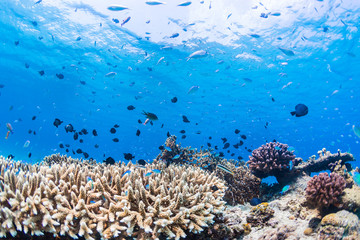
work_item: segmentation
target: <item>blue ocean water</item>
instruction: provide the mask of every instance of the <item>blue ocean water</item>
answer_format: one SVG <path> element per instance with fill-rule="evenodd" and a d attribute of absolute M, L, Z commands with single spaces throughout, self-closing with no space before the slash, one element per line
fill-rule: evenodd
<path fill-rule="evenodd" d="M 295 155 L 306 159 L 324 147 L 332 152 L 339 150 L 351 152 L 358 160 L 360 156 L 359 137 L 354 134 L 352 127 L 360 125 L 360 67 L 359 32 L 360 2 L 353 0 L 318 1 L 314 0 L 264 1 L 192 1 L 188 6 L 177 6 L 184 1 L 171 1 L 157 5 L 150 5 L 141 0 L 125 1 L 33 0 L 5 0 L 0 2 L 0 73 L 0 154 L 6 156 L 12 153 L 18 161 L 37 162 L 47 155 L 58 153 L 80 158 L 85 156 L 75 152 L 80 149 L 91 157 L 101 161 L 110 156 L 117 161 L 125 161 L 123 153 L 131 153 L 137 159 L 154 159 L 160 151 L 158 147 L 164 143 L 168 132 L 178 136 L 178 141 L 183 146 L 201 147 L 218 146 L 217 152 L 223 152 L 226 158 L 242 158 L 246 161 L 252 150 L 274 139 L 295 148 Z M 298 103 L 304 103 L 310 111 L 306 116 L 295 117 L 290 114 Z M 64 127 L 71 123 L 77 132 L 85 128 L 89 133 L 74 141 L 72 133 L 66 133 Z M 154 113 L 159 118 L 152 124 L 140 124 L 146 121 L 143 111 Z M 112 11 L 107 8 L 116 4 L 128 8 L 121 11 Z M 201 50 L 207 53 L 200 58 L 188 58 L 193 53 Z M 53 124 L 55 117 L 64 122 L 57 128 Z M 13 129 L 8 138 L 6 123 L 10 123 Z M 226 138 L 231 145 L 225 150 L 222 138 Z M 113 135 L 109 130 L 116 124 L 120 125 Z M 245 143 L 237 149 L 232 146 L 241 140 Z M 197 91 L 189 92 L 192 86 L 199 86 Z M 110 72 L 117 73 L 112 77 L 105 77 Z M 170 100 L 175 97 L 179 100 L 175 104 Z M 69 147 L 60 148 L 60 144 L 69 144 Z M 183 116 L 187 117 L 190 122 L 183 122 Z M 91 134 L 95 128 L 99 136 Z M 127 110 L 131 104 L 135 110 Z"/>

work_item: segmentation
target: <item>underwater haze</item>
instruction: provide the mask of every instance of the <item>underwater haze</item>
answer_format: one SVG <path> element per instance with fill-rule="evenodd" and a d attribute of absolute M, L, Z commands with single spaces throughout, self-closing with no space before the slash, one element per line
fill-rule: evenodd
<path fill-rule="evenodd" d="M 360 156 L 360 133 L 356 131 L 360 124 L 360 62 L 359 33 L 360 1 L 352 0 L 296 0 L 278 1 L 228 0 L 164 1 L 120 0 L 99 1 L 93 0 L 1 0 L 0 5 L 0 113 L 0 156 L 14 155 L 15 159 L 32 163 L 40 161 L 43 157 L 55 153 L 66 154 L 75 158 L 92 158 L 101 161 L 109 157 L 126 162 L 124 153 L 130 153 L 135 159 L 153 160 L 160 152 L 159 146 L 163 144 L 168 134 L 175 135 L 182 146 L 213 148 L 227 158 L 247 160 L 253 149 L 273 140 L 285 143 L 294 148 L 296 156 L 306 159 L 323 148 L 335 153 L 339 148 L 342 152 L 351 152 L 357 160 Z M 308 114 L 296 117 L 291 114 L 297 104 L 308 106 Z M 71 124 L 76 132 L 66 132 L 65 128 Z M 156 115 L 157 120 L 145 115 L 143 111 Z M 226 147 L 222 138 L 226 138 L 230 145 Z M 54 124 L 55 119 L 60 120 L 61 125 Z M 243 145 L 234 147 L 241 140 Z"/>

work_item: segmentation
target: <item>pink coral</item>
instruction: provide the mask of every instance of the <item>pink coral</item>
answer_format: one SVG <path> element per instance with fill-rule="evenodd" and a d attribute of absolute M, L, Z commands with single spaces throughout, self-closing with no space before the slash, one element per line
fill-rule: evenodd
<path fill-rule="evenodd" d="M 330 173 L 330 177 L 328 173 L 320 173 L 319 175 L 315 175 L 307 184 L 306 193 L 306 199 L 311 203 L 317 206 L 323 207 L 328 207 L 331 205 L 337 204 L 339 200 L 339 196 L 341 196 L 345 188 L 346 182 L 344 178 L 336 173 Z"/>
<path fill-rule="evenodd" d="M 295 156 L 292 152 L 288 151 L 288 145 L 277 142 L 271 142 L 261 146 L 253 151 L 251 156 L 249 156 L 249 160 L 248 162 L 250 170 L 258 177 L 263 178 L 269 176 L 273 176 L 278 177 L 284 172 L 288 172 L 290 169 L 290 162 L 295 160 Z"/>

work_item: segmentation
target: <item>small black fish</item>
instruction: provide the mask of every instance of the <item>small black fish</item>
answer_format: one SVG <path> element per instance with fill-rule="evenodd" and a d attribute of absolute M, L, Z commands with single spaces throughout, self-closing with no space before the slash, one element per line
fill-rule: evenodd
<path fill-rule="evenodd" d="M 32 130 L 28 130 L 28 133 L 31 134 L 32 132 Z"/>
<path fill-rule="evenodd" d="M 17 46 L 19 45 L 19 40 L 18 40 L 14 42 L 16 47 Z"/>
<path fill-rule="evenodd" d="M 230 150 L 227 150 L 227 153 L 230 153 Z"/>
<path fill-rule="evenodd" d="M 95 128 L 92 132 L 94 136 L 98 136 L 98 134 Z"/>
<path fill-rule="evenodd" d="M 79 148 L 79 149 L 76 150 L 76 153 L 80 154 L 84 152 Z"/>
<path fill-rule="evenodd" d="M 252 152 L 252 150 L 251 149 L 247 149 L 248 152 Z"/>
<path fill-rule="evenodd" d="M 81 131 L 85 136 L 86 134 L 87 136 L 88 132 L 87 130 L 83 128 Z"/>
<path fill-rule="evenodd" d="M 111 128 L 110 131 L 111 134 L 115 134 L 116 133 L 116 129 L 115 128 Z"/>
<path fill-rule="evenodd" d="M 28 68 L 31 66 L 27 63 L 25 63 L 25 67 Z"/>
<path fill-rule="evenodd" d="M 35 120 L 36 118 L 36 116 L 34 116 L 33 115 L 32 120 Z"/>
<path fill-rule="evenodd" d="M 142 122 L 139 118 L 138 120 L 138 123 L 141 124 L 142 124 Z"/>
<path fill-rule="evenodd" d="M 223 145 L 226 141 L 227 143 L 227 138 L 221 138 L 221 140 L 223 141 Z"/>
<path fill-rule="evenodd" d="M 99 148 L 99 145 L 97 144 L 94 145 L 95 148 Z"/>
<path fill-rule="evenodd" d="M 210 135 L 208 139 L 211 140 L 212 138 Z"/>
<path fill-rule="evenodd" d="M 230 144 L 231 143 L 225 143 L 224 147 L 222 148 L 225 149 L 229 148 Z"/>
<path fill-rule="evenodd" d="M 112 127 L 117 128 L 119 128 L 119 126 L 120 125 L 116 124 Z"/>
<path fill-rule="evenodd" d="M 185 130 L 181 130 L 180 133 L 184 134 L 185 132 Z"/>
<path fill-rule="evenodd" d="M 137 129 L 136 134 L 136 136 L 139 136 L 140 134 L 141 133 L 139 129 Z"/>
<path fill-rule="evenodd" d="M 239 148 L 239 144 L 237 144 L 233 145 L 234 148 L 238 149 Z"/>
<path fill-rule="evenodd" d="M 30 154 L 29 152 L 28 157 L 31 158 L 32 154 L 31 152 Z"/>
<path fill-rule="evenodd" d="M 89 154 L 85 152 L 83 152 L 84 157 L 87 158 L 89 157 Z"/>
<path fill-rule="evenodd" d="M 135 109 L 136 108 L 132 105 L 130 105 L 126 108 L 129 110 L 130 110 L 130 111 Z"/>
<path fill-rule="evenodd" d="M 240 130 L 239 129 L 235 129 L 235 134 L 241 133 L 240 132 Z"/>
<path fill-rule="evenodd" d="M 244 158 L 242 156 L 238 156 L 238 160 L 242 160 Z"/>
<path fill-rule="evenodd" d="M 112 141 L 115 142 L 119 142 L 119 139 L 117 138 L 113 138 Z"/>
<path fill-rule="evenodd" d="M 171 100 L 172 103 L 176 103 L 178 99 L 176 98 L 178 97 L 173 97 Z"/>
<path fill-rule="evenodd" d="M 184 115 L 181 117 L 183 118 L 183 122 L 187 123 L 191 123 L 190 122 L 186 116 Z"/>
<path fill-rule="evenodd" d="M 76 131 L 73 136 L 73 139 L 76 140 L 78 139 L 78 133 Z"/>
<path fill-rule="evenodd" d="M 70 144 L 65 144 L 65 145 L 68 149 L 70 146 Z"/>
<path fill-rule="evenodd" d="M 207 146 L 210 147 L 211 147 L 211 143 L 207 143 Z"/>
<path fill-rule="evenodd" d="M 69 151 L 69 149 L 64 150 L 68 153 Z"/>
<path fill-rule="evenodd" d="M 83 143 L 83 139 L 80 139 L 79 142 L 82 143 Z"/>
<path fill-rule="evenodd" d="M 219 157 L 224 157 L 224 153 L 223 152 L 219 152 Z"/>
<path fill-rule="evenodd" d="M 60 79 L 64 79 L 64 75 L 61 73 L 55 75 Z"/>
<path fill-rule="evenodd" d="M 244 135 L 241 135 L 241 138 L 245 140 L 246 139 L 248 138 Z"/>
<path fill-rule="evenodd" d="M 125 159 L 130 161 L 134 158 L 136 157 L 134 156 L 130 153 L 124 153 L 123 152 L 124 156 Z"/>
<path fill-rule="evenodd" d="M 86 82 L 85 81 L 81 81 L 79 82 L 83 85 L 86 85 Z"/>
<path fill-rule="evenodd" d="M 75 131 L 72 125 L 73 124 L 69 124 L 65 126 L 66 133 L 70 132 L 74 132 Z"/>
<path fill-rule="evenodd" d="M 38 24 L 37 21 L 31 21 L 32 24 L 35 28 Z"/>
<path fill-rule="evenodd" d="M 83 134 L 81 131 L 77 133 L 80 135 L 84 135 Z"/>
<path fill-rule="evenodd" d="M 110 164 L 111 165 L 115 164 L 115 160 L 111 157 L 107 157 L 109 158 L 105 158 L 107 159 L 102 161 L 106 164 Z"/>
<path fill-rule="evenodd" d="M 7 158 L 10 159 L 10 160 L 15 158 L 16 157 L 11 154 L 9 154 Z"/>
<path fill-rule="evenodd" d="M 168 131 L 167 133 L 167 137 L 170 137 L 171 135 Z"/>
<path fill-rule="evenodd" d="M 61 142 L 59 145 L 60 148 L 64 148 L 64 146 Z"/>
<path fill-rule="evenodd" d="M 216 144 L 214 148 L 216 149 L 214 150 L 218 150 L 218 146 Z"/>
<path fill-rule="evenodd" d="M 185 139 L 186 137 L 186 135 L 182 135 L 182 137 L 180 138 Z"/>
<path fill-rule="evenodd" d="M 235 154 L 236 153 L 231 153 L 231 157 L 233 157 Z"/>
<path fill-rule="evenodd" d="M 162 124 L 161 127 L 162 129 L 164 126 L 164 124 Z"/>
<path fill-rule="evenodd" d="M 42 70 L 37 72 L 42 76 L 46 73 Z"/>
<path fill-rule="evenodd" d="M 198 134 L 201 134 L 201 131 L 197 131 L 194 133 Z"/>
<path fill-rule="evenodd" d="M 165 148 L 165 147 L 161 145 L 161 146 L 158 147 L 159 150 L 164 150 Z"/>
<path fill-rule="evenodd" d="M 142 166 L 146 165 L 146 161 L 144 159 L 140 159 L 136 162 L 140 165 L 144 165 Z"/>
<path fill-rule="evenodd" d="M 241 140 L 240 141 L 238 145 L 241 146 L 245 143 Z"/>
<path fill-rule="evenodd" d="M 292 116 L 296 115 L 294 116 L 299 117 L 304 116 L 308 114 L 308 107 L 306 105 L 302 104 L 297 104 L 295 107 L 295 111 L 290 112 Z"/>
<path fill-rule="evenodd" d="M 275 102 L 275 99 L 273 97 L 271 98 L 272 102 Z"/>

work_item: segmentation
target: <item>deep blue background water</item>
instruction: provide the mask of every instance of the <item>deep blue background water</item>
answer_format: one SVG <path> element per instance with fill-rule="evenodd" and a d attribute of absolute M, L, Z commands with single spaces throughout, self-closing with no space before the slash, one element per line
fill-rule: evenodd
<path fill-rule="evenodd" d="M 102 160 L 110 156 L 117 160 L 124 160 L 123 153 L 132 153 L 136 159 L 154 159 L 159 152 L 158 146 L 165 142 L 167 132 L 177 135 L 182 146 L 201 147 L 209 142 L 213 146 L 218 145 L 228 159 L 233 152 L 235 160 L 240 155 L 247 161 L 249 153 L 245 148 L 253 149 L 273 139 L 288 144 L 296 149 L 295 155 L 306 159 L 324 147 L 334 153 L 339 149 L 353 153 L 358 160 L 360 156 L 359 138 L 352 132 L 352 125 L 360 125 L 360 68 L 359 31 L 360 1 L 290 1 L 283 3 L 249 1 L 231 2 L 194 1 L 189 7 L 177 7 L 180 1 L 151 7 L 140 1 L 128 2 L 130 10 L 111 12 L 105 8 L 115 2 L 102 3 L 71 1 L 43 1 L 37 4 L 33 1 L 4 0 L 0 4 L 0 84 L 4 85 L 0 90 L 0 154 L 5 156 L 12 154 L 18 159 L 31 162 L 39 161 L 42 157 L 55 153 L 66 154 L 65 149 L 58 148 L 60 143 L 71 145 L 69 149 L 81 149 L 97 160 Z M 65 132 L 64 128 L 70 122 L 76 130 L 87 129 L 90 134 L 79 137 L 85 142 L 73 141 L 73 135 Z M 289 114 L 299 102 L 309 106 L 309 115 L 297 119 Z M 245 144 L 238 149 L 231 146 L 227 154 L 220 139 L 226 137 L 232 145 L 240 141 L 242 134 L 246 136 Z M 144 122 L 143 110 L 157 114 L 159 120 L 145 126 L 138 123 L 138 119 Z M 199 59 L 187 59 L 189 55 L 198 50 L 207 50 L 207 56 Z M 15 132 L 6 140 L 6 123 L 11 123 Z M 58 128 L 52 125 L 56 117 L 65 122 Z M 280 51 L 279 47 L 293 51 L 295 56 L 289 56 Z M 115 135 L 108 131 L 115 124 L 120 125 Z M 191 95 L 188 90 L 195 85 L 200 89 Z M 121 28 L 120 23 L 129 16 L 131 20 Z M 114 78 L 104 77 L 109 72 L 117 72 Z M 180 130 L 185 130 L 186 139 L 181 139 Z M 182 115 L 187 116 L 191 123 L 183 122 Z M 126 110 L 128 105 L 134 105 L 135 111 Z M 171 99 L 176 96 L 179 102 L 172 104 Z M 92 129 L 97 129 L 98 137 L 92 135 Z M 180 33 L 178 38 L 168 38 L 175 33 Z M 28 139 L 31 143 L 28 148 L 23 146 Z M 56 78 L 59 73 L 64 74 L 64 79 Z M 269 14 L 267 18 L 260 17 L 261 13 Z M 44 77 L 39 75 L 41 69 L 45 71 Z M 241 130 L 239 134 L 234 133 L 235 128 Z M 115 137 L 120 140 L 116 143 L 111 140 Z M 139 128 L 140 136 L 134 135 Z M 82 157 L 81 153 L 70 156 Z M 36 135 L 27 132 L 36 130 Z M 114 18 L 121 22 L 116 25 Z M 172 49 L 163 48 L 170 45 Z"/>

